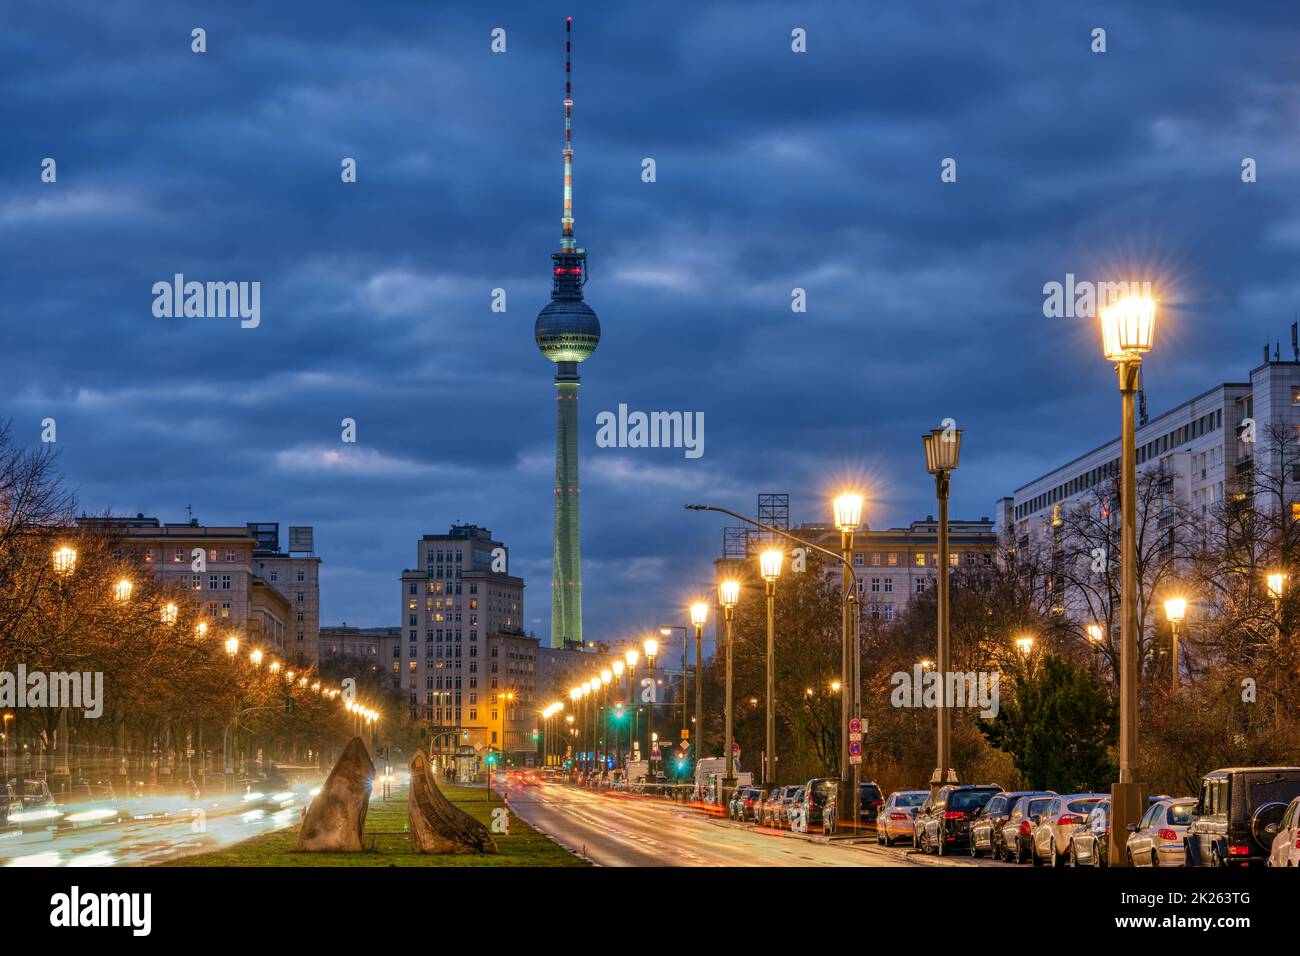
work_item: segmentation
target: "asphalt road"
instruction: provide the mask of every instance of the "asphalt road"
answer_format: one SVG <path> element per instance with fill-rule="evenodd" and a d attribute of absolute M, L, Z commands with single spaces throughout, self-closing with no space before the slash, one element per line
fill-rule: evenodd
<path fill-rule="evenodd" d="M 509 792 L 511 809 L 517 816 L 570 850 L 602 866 L 970 866 L 978 862 L 964 857 L 923 857 L 904 848 L 884 848 L 873 843 L 850 845 L 817 842 L 712 817 L 680 805 L 638 796 L 590 791 L 562 784 L 545 784 L 532 787 L 513 787 Z"/>

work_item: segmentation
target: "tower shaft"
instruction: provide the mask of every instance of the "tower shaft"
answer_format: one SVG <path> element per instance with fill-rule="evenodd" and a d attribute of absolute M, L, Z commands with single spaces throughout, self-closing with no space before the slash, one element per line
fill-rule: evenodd
<path fill-rule="evenodd" d="M 551 644 L 561 648 L 566 640 L 582 642 L 582 620 L 580 540 L 578 435 L 578 391 L 580 380 L 575 362 L 562 362 L 557 365 L 555 381 L 557 410 L 556 454 Z"/>

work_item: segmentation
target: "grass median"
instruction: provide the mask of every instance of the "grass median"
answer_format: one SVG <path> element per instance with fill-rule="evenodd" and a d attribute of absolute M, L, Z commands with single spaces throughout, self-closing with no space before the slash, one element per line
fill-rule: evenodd
<path fill-rule="evenodd" d="M 407 814 L 407 790 L 394 790 L 387 802 L 372 796 L 367 816 L 364 843 L 367 849 L 357 853 L 302 852 L 297 849 L 299 825 L 253 838 L 223 849 L 196 854 L 160 865 L 180 867 L 246 867 L 275 866 L 370 867 L 393 866 L 430 867 L 558 867 L 589 865 L 522 821 L 513 812 L 510 816 L 509 834 L 494 834 L 500 854 L 422 854 L 412 851 Z M 490 828 L 491 810 L 502 805 L 498 794 L 489 805 L 483 789 L 439 784 L 444 796 L 458 807 Z"/>

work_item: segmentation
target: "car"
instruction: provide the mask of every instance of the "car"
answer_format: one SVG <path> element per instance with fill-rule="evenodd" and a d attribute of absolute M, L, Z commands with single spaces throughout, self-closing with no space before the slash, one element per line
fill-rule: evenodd
<path fill-rule="evenodd" d="M 1288 806 L 1278 826 L 1266 865 L 1270 867 L 1293 867 L 1300 866 L 1300 797 L 1296 797 Z"/>
<path fill-rule="evenodd" d="M 788 786 L 778 786 L 771 789 L 767 794 L 761 806 L 761 813 L 758 819 L 759 824 L 770 827 L 780 826 L 778 816 L 782 802 L 793 788 Z"/>
<path fill-rule="evenodd" d="M 1031 862 L 1037 867 L 1049 862 L 1054 868 L 1066 864 L 1070 845 L 1070 838 L 1075 829 L 1083 825 L 1097 803 L 1109 797 L 1103 793 L 1079 793 L 1055 796 L 1045 809 L 1031 818 L 1033 823 Z"/>
<path fill-rule="evenodd" d="M 794 816 L 800 822 L 802 832 L 811 832 L 818 830 L 825 835 L 836 832 L 839 817 L 837 808 L 839 779 L 832 777 L 822 777 L 809 780 L 801 789 L 800 797 Z"/>
<path fill-rule="evenodd" d="M 761 804 L 765 791 L 756 787 L 742 787 L 737 789 L 731 802 L 732 818 L 742 822 L 755 820 L 757 811 Z"/>
<path fill-rule="evenodd" d="M 1106 867 L 1108 863 L 1111 815 L 1110 813 L 1111 803 L 1108 799 L 1097 803 L 1091 811 L 1083 824 L 1070 835 L 1068 858 L 1070 867 L 1088 866 L 1095 868 Z"/>
<path fill-rule="evenodd" d="M 1003 828 L 1002 845 L 1002 861 L 1007 862 L 1024 863 L 1029 862 L 1033 854 L 1033 838 L 1034 818 L 1042 814 L 1052 803 L 1057 795 L 1052 794 L 1045 796 L 1025 796 L 1016 801 Z"/>
<path fill-rule="evenodd" d="M 1300 767 L 1241 767 L 1216 770 L 1203 776 L 1192 822 L 1185 835 L 1186 864 L 1190 866 L 1247 866 L 1263 864 L 1268 858 L 1282 817 L 1288 804 L 1300 794 Z"/>
<path fill-rule="evenodd" d="M 1054 791 L 1029 791 L 1004 791 L 995 795 L 970 824 L 969 852 L 972 857 L 978 857 L 986 852 L 995 859 L 1002 858 L 1003 830 L 1016 803 L 1021 797 L 1055 795 Z"/>
<path fill-rule="evenodd" d="M 788 787 L 780 802 L 775 809 L 776 826 L 788 828 L 794 830 L 800 821 L 804 791 L 802 786 Z"/>
<path fill-rule="evenodd" d="M 1130 866 L 1184 866 L 1186 861 L 1184 838 L 1193 820 L 1196 798 L 1161 798 L 1151 805 L 1138 823 L 1130 824 L 1126 847 L 1127 858 Z"/>
<path fill-rule="evenodd" d="M 952 850 L 966 845 L 972 820 L 1002 788 L 996 785 L 949 785 L 943 786 L 921 805 L 914 822 L 914 846 L 926 853 L 933 853 L 941 856 Z"/>
<path fill-rule="evenodd" d="M 11 784 L 5 782 L 0 784 L 0 826 L 7 825 L 11 811 L 21 810 L 21 800 Z"/>
<path fill-rule="evenodd" d="M 859 825 L 864 828 L 869 829 L 876 825 L 878 812 L 884 804 L 884 798 L 879 785 L 874 782 L 861 782 L 859 796 Z"/>
<path fill-rule="evenodd" d="M 919 809 L 930 793 L 926 790 L 893 791 L 878 809 L 876 819 L 877 842 L 886 846 L 891 846 L 895 840 L 905 838 L 910 841 L 914 836 L 913 823 Z"/>

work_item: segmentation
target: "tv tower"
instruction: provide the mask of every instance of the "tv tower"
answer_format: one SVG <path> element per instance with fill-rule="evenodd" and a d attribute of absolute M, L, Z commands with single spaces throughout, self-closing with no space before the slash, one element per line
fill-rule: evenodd
<path fill-rule="evenodd" d="M 586 250 L 576 246 L 573 233 L 572 186 L 573 147 L 572 142 L 571 17 L 566 18 L 565 52 L 565 132 L 562 152 L 564 167 L 564 194 L 560 250 L 552 253 L 552 280 L 551 301 L 540 311 L 535 326 L 535 342 L 542 353 L 556 365 L 555 383 L 557 411 L 551 647 L 563 647 L 565 641 L 583 641 L 581 585 L 578 458 L 578 364 L 592 355 L 600 339 L 600 323 L 594 311 L 583 300 L 583 288 L 587 279 Z"/>

